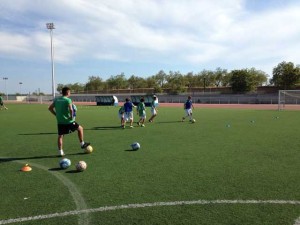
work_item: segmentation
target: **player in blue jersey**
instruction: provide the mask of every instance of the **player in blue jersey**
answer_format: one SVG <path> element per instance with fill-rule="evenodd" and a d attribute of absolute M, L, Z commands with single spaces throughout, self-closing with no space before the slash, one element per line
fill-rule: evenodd
<path fill-rule="evenodd" d="M 192 113 L 192 109 L 194 109 L 194 107 L 192 101 L 192 97 L 190 96 L 188 96 L 188 98 L 184 104 L 184 108 L 185 112 L 186 115 L 183 117 L 182 118 L 182 122 L 184 121 L 186 117 L 189 117 L 191 122 L 192 120 L 193 122 Z"/>
<path fill-rule="evenodd" d="M 124 123 L 123 128 L 125 128 L 125 125 L 128 120 L 130 121 L 130 128 L 133 128 L 133 108 L 136 107 L 130 100 L 129 98 L 126 98 L 126 102 L 124 104 Z"/>
<path fill-rule="evenodd" d="M 77 108 L 75 104 L 72 104 L 73 113 L 73 117 L 74 121 L 75 121 L 77 113 Z"/>

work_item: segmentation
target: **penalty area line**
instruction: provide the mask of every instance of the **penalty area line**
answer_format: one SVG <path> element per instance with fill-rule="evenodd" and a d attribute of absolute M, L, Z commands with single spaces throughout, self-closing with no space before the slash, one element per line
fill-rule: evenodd
<path fill-rule="evenodd" d="M 115 206 L 107 206 L 96 208 L 77 210 L 51 214 L 41 215 L 11 219 L 4 220 L 0 220 L 0 224 L 7 224 L 23 222 L 30 221 L 48 219 L 52 218 L 69 216 L 83 214 L 88 213 L 101 212 L 118 210 L 123 209 L 132 209 L 150 207 L 168 206 L 187 205 L 199 205 L 222 204 L 266 204 L 289 205 L 300 205 L 300 201 L 286 200 L 197 200 L 193 201 L 185 201 L 163 202 L 146 203 L 134 204 L 130 204 Z M 295 220 L 295 225 L 300 225 L 300 217 Z"/>

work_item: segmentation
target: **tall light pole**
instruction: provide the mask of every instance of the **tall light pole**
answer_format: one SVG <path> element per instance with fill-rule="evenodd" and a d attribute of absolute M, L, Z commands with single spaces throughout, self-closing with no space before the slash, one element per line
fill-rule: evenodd
<path fill-rule="evenodd" d="M 5 88 L 6 96 L 6 100 L 8 100 L 8 95 L 7 91 L 6 82 L 8 79 L 7 77 L 3 77 L 3 79 L 5 83 Z"/>
<path fill-rule="evenodd" d="M 55 97 L 55 87 L 54 70 L 54 58 L 53 41 L 53 29 L 55 29 L 54 24 L 52 23 L 46 23 L 47 30 L 48 28 L 50 31 L 51 47 L 51 58 L 52 74 L 52 94 L 54 100 Z"/>
<path fill-rule="evenodd" d="M 19 81 L 20 89 L 20 95 L 22 95 L 21 89 L 21 85 L 24 83 L 20 82 Z"/>

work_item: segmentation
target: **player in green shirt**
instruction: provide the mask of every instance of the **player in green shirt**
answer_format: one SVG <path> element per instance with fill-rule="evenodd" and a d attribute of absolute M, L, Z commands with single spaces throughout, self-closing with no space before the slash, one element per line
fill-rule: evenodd
<path fill-rule="evenodd" d="M 121 106 L 118 112 L 118 116 L 121 121 L 121 127 L 124 127 L 124 121 L 125 123 L 124 116 L 125 111 L 124 106 Z"/>
<path fill-rule="evenodd" d="M 0 96 L 0 105 L 2 111 L 3 107 L 6 111 L 8 109 L 4 104 L 2 96 Z"/>
<path fill-rule="evenodd" d="M 142 126 L 142 127 L 146 126 L 143 124 L 145 123 L 146 115 L 144 100 L 144 98 L 142 98 L 141 97 L 140 102 L 137 107 L 137 114 L 138 114 L 140 118 L 138 122 L 137 123 L 137 124 Z"/>
<path fill-rule="evenodd" d="M 83 137 L 83 127 L 79 125 L 79 124 L 75 122 L 74 117 L 72 105 L 72 100 L 69 98 L 71 94 L 69 88 L 65 86 L 62 90 L 62 96 L 54 99 L 53 103 L 48 108 L 51 113 L 56 116 L 58 127 L 58 148 L 60 156 L 64 156 L 63 145 L 63 138 L 65 134 L 68 134 L 73 132 L 76 131 L 78 132 L 78 136 L 82 150 L 91 144 L 87 142 L 84 142 Z"/>

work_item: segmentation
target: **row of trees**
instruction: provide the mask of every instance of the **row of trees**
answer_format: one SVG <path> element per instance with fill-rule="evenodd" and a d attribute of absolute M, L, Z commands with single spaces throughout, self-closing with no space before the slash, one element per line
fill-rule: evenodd
<path fill-rule="evenodd" d="M 232 87 L 233 92 L 238 93 L 242 93 L 251 91 L 255 91 L 256 87 L 266 85 L 268 84 L 268 76 L 265 72 L 253 68 L 249 69 L 233 70 L 229 72 L 226 69 L 218 68 L 213 71 L 207 69 L 195 74 L 192 72 L 185 74 L 171 71 L 167 74 L 162 70 L 156 74 L 146 78 L 133 75 L 127 79 L 123 73 L 113 76 L 106 80 L 104 80 L 99 76 L 89 76 L 87 84 L 74 83 L 76 84 L 58 84 L 57 89 L 59 93 L 64 86 L 69 86 L 73 91 L 78 93 L 85 92 L 119 89 L 153 88 L 155 92 L 159 93 L 164 89 L 168 89 L 174 93 L 179 93 L 184 92 L 187 88 L 200 87 Z M 285 62 L 285 61 L 278 64 L 273 70 L 273 77 L 270 81 L 270 85 L 276 86 L 279 88 L 288 89 L 293 87 L 299 83 L 300 79 L 300 67 L 295 65 L 291 62 Z"/>

